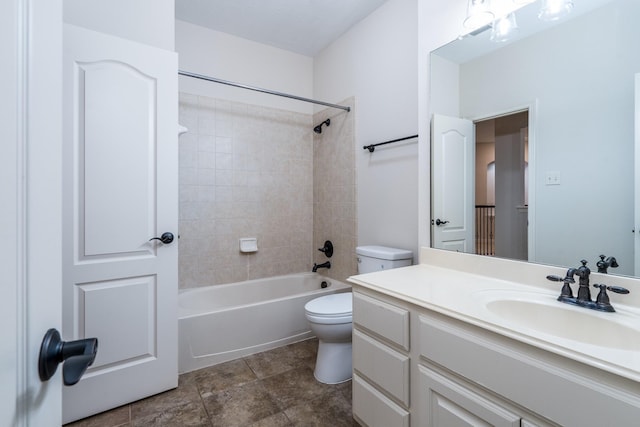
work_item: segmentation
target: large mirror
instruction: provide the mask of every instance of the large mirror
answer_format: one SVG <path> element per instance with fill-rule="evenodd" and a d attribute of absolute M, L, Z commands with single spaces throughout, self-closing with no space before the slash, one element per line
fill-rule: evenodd
<path fill-rule="evenodd" d="M 640 114 L 640 0 L 574 0 L 573 13 L 555 22 L 545 22 L 538 19 L 539 2 L 532 3 L 515 12 L 519 31 L 505 42 L 492 42 L 490 26 L 453 41 L 431 53 L 432 170 L 432 247 L 570 267 L 579 265 L 579 260 L 586 259 L 594 272 L 600 254 L 617 259 L 618 268 L 608 268 L 608 274 L 640 275 L 638 240 L 639 226 L 635 173 Z"/>

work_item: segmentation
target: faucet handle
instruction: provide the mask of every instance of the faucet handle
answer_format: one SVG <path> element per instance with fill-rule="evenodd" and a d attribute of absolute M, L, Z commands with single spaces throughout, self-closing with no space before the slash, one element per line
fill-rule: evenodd
<path fill-rule="evenodd" d="M 623 287 L 615 286 L 607 286 L 603 284 L 594 284 L 593 286 L 602 289 L 600 290 L 604 289 L 620 294 L 629 294 L 630 292 L 629 290 Z"/>
<path fill-rule="evenodd" d="M 574 277 L 567 276 L 564 278 L 554 275 L 550 275 L 546 276 L 547 280 L 559 282 L 570 283 L 575 283 L 575 279 L 572 278 Z"/>
<path fill-rule="evenodd" d="M 601 289 L 596 298 L 596 304 L 599 310 L 610 312 L 615 312 L 615 309 L 611 306 L 610 302 L 609 297 L 606 291 L 608 290 L 616 293 L 623 294 L 627 294 L 631 292 L 623 287 L 613 286 L 609 286 L 602 284 L 594 284 L 593 287 Z"/>
<path fill-rule="evenodd" d="M 564 278 L 554 275 L 546 275 L 547 280 L 559 282 L 564 282 L 561 292 L 560 298 L 573 298 L 573 293 L 569 283 L 576 283 L 572 276 L 568 275 Z"/>
<path fill-rule="evenodd" d="M 324 246 L 322 248 L 318 248 L 318 250 L 322 252 L 329 258 L 331 258 L 333 254 L 334 250 L 332 243 L 330 240 L 328 240 L 324 242 Z"/>

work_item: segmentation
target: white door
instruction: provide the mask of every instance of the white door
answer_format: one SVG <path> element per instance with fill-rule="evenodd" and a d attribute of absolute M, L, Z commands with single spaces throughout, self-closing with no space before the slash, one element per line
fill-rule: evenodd
<path fill-rule="evenodd" d="M 60 0 L 35 1 L 11 0 L 0 4 L 0 55 L 2 62 L 0 69 L 0 160 L 0 179 L 2 243 L 0 248 L 0 309 L 2 316 L 2 343 L 0 347 L 0 426 L 59 426 L 61 422 L 61 377 L 58 371 L 48 382 L 41 382 L 38 373 L 38 354 L 43 337 L 48 328 L 61 328 L 61 271 L 60 250 L 61 228 L 61 114 L 60 110 L 62 4 Z"/>
<path fill-rule="evenodd" d="M 635 143 L 634 147 L 635 151 L 635 165 L 634 163 L 635 183 L 635 208 L 634 217 L 635 223 L 634 228 L 635 232 L 634 257 L 635 276 L 640 275 L 640 72 L 635 75 Z"/>
<path fill-rule="evenodd" d="M 474 177 L 475 169 L 474 165 L 475 147 L 474 126 L 472 122 L 468 120 L 440 115 L 434 115 L 432 123 L 432 235 L 433 247 L 437 248 L 469 253 L 474 253 Z"/>
<path fill-rule="evenodd" d="M 63 226 L 63 339 L 70 340 L 92 337 L 98 338 L 98 353 L 95 361 L 78 384 L 63 390 L 63 420 L 67 423 L 177 386 L 177 239 L 178 235 L 177 58 L 175 53 L 65 24 L 63 68 L 64 81 Z M 172 232 L 176 240 L 167 244 L 151 238 Z"/>

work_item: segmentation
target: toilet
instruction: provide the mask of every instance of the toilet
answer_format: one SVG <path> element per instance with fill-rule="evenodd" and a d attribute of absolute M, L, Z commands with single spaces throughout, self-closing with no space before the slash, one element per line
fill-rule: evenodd
<path fill-rule="evenodd" d="M 305 314 L 311 329 L 318 339 L 319 343 L 314 375 L 319 382 L 327 384 L 338 384 L 352 378 L 352 292 L 330 294 L 314 299 L 305 304 Z M 361 246 L 356 248 L 359 274 L 412 265 L 412 252 L 407 250 L 378 246 Z"/>

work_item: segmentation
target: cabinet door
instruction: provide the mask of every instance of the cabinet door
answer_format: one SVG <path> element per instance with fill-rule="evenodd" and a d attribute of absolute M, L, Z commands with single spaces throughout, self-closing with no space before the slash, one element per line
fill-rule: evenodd
<path fill-rule="evenodd" d="M 503 408 L 494 402 L 486 398 L 440 374 L 423 366 L 419 366 L 420 385 L 421 389 L 420 397 L 423 401 L 417 405 L 422 411 L 421 417 L 425 426 L 430 427 L 519 427 L 521 420 L 519 416 Z"/>

